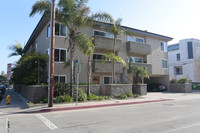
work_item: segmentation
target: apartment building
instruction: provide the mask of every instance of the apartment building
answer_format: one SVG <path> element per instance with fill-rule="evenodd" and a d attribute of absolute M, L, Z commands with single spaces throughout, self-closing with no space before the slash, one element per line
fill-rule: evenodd
<path fill-rule="evenodd" d="M 199 54 L 200 48 L 200 40 L 196 39 L 182 39 L 184 40 L 180 40 L 179 43 L 178 43 L 171 45 L 168 46 L 168 50 L 169 66 L 169 70 L 170 80 L 173 79 L 187 78 L 192 82 L 200 82 L 200 52 Z"/>
<path fill-rule="evenodd" d="M 157 34 L 128 27 L 123 26 L 124 29 L 134 33 L 135 37 L 124 35 L 120 35 L 117 40 L 116 50 L 116 54 L 121 57 L 128 62 L 128 58 L 132 58 L 134 62 L 130 64 L 133 66 L 139 65 L 140 66 L 146 67 L 150 74 L 150 79 L 146 80 L 145 83 L 153 82 L 157 82 L 162 83 L 167 85 L 169 81 L 168 61 L 167 50 L 167 42 L 173 38 Z M 109 61 L 102 63 L 101 59 L 102 55 L 108 52 L 111 52 L 113 47 L 113 35 L 103 30 L 105 26 L 110 26 L 110 24 L 102 23 L 99 22 L 99 25 L 87 27 L 80 29 L 81 32 L 85 34 L 89 37 L 94 37 L 95 52 L 93 56 L 92 69 L 92 82 L 98 84 L 107 84 L 111 83 L 112 79 L 112 63 Z M 55 28 L 55 81 L 69 83 L 69 74 L 70 68 L 68 67 L 64 68 L 64 61 L 69 58 L 69 52 L 66 50 L 69 46 L 68 41 L 64 41 L 68 33 L 67 27 L 59 23 L 56 23 Z M 43 54 L 48 53 L 49 49 L 50 37 L 50 24 L 49 20 L 44 17 L 42 17 L 32 34 L 27 43 L 25 47 L 25 51 L 35 50 L 35 51 Z M 132 79 L 133 75 L 127 72 L 127 71 L 119 62 L 115 62 L 115 67 L 117 83 L 128 83 Z M 86 83 L 87 67 L 87 57 L 78 49 L 76 49 L 75 54 L 75 59 L 80 59 L 81 65 L 80 82 Z"/>

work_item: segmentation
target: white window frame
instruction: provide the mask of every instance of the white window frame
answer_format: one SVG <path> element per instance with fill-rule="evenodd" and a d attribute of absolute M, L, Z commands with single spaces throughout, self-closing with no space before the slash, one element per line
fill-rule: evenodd
<path fill-rule="evenodd" d="M 47 30 L 46 34 L 47 34 L 46 38 L 49 38 L 51 35 L 51 31 L 50 24 L 47 25 Z"/>
<path fill-rule="evenodd" d="M 93 29 L 93 36 L 95 36 L 94 33 L 94 31 L 103 32 L 107 35 L 108 34 L 109 34 L 113 35 L 113 37 L 107 36 L 103 36 L 109 38 L 114 38 L 114 36 L 112 33 L 106 32 L 107 31 Z"/>
<path fill-rule="evenodd" d="M 66 26 L 66 36 L 62 35 L 60 35 L 61 29 L 61 25 L 65 26 L 64 25 L 61 23 L 57 23 L 57 22 L 54 24 L 59 24 L 59 35 L 55 35 L 55 36 L 60 37 L 66 37 L 68 32 L 68 29 L 66 25 L 65 28 Z"/>
<path fill-rule="evenodd" d="M 140 43 L 144 44 L 145 42 L 144 43 L 144 38 L 140 37 L 127 36 L 127 41 Z M 143 40 L 143 42 L 137 42 L 137 38 Z M 128 39 L 131 38 L 133 39 L 133 41 Z"/>
<path fill-rule="evenodd" d="M 54 48 L 54 50 L 59 49 L 59 57 L 61 57 L 61 53 L 60 50 L 65 50 L 66 52 L 66 60 L 67 58 L 67 49 L 63 48 Z M 64 61 L 60 61 L 60 58 L 59 61 L 53 61 L 56 63 L 64 63 Z M 54 51 L 54 55 L 55 57 L 55 53 Z"/>
<path fill-rule="evenodd" d="M 60 77 L 62 77 L 60 76 L 65 77 L 65 83 L 67 83 L 67 75 L 54 75 L 54 76 L 58 76 L 58 83 L 60 83 Z"/>
<path fill-rule="evenodd" d="M 166 52 L 167 52 L 167 42 L 162 41 L 160 42 L 161 50 L 161 51 Z M 161 43 L 165 44 L 162 51 L 162 48 Z"/>
<path fill-rule="evenodd" d="M 141 58 L 142 60 L 141 64 L 142 63 L 144 63 L 144 61 L 143 57 L 139 57 L 132 56 L 128 57 L 128 62 L 130 62 L 130 61 L 129 57 L 130 58 L 132 58 L 133 62 L 131 63 L 138 63 L 140 62 L 135 62 L 135 58 Z"/>
<path fill-rule="evenodd" d="M 183 69 L 183 67 L 181 66 L 174 66 L 174 74 L 177 75 L 183 75 Z M 177 73 L 176 68 L 181 68 L 182 69 L 181 73 L 182 71 L 182 73 L 178 74 Z"/>
<path fill-rule="evenodd" d="M 162 59 L 161 64 L 163 69 L 168 69 L 169 64 L 168 64 L 168 60 L 166 59 Z M 166 66 L 163 67 L 163 61 L 166 62 L 167 62 L 166 65 L 168 66 L 164 67 Z M 165 65 L 165 64 L 164 63 L 164 65 Z"/>
<path fill-rule="evenodd" d="M 104 79 L 106 77 L 112 78 L 112 76 L 103 76 L 103 84 L 105 84 Z M 111 78 L 111 83 L 108 84 L 112 84 L 112 80 Z"/>

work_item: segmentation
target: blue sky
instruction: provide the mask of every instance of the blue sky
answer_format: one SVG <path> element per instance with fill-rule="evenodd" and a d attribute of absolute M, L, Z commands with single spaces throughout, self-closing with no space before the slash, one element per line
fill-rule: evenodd
<path fill-rule="evenodd" d="M 89 0 L 88 4 L 90 7 L 92 12 L 94 13 L 98 11 L 104 11 L 109 13 L 116 19 L 120 17 L 123 19 L 123 25 L 159 34 L 168 36 L 174 38 L 174 40 L 168 43 L 170 44 L 178 42 L 178 40 L 188 38 L 195 38 L 200 39 L 200 12 L 199 14 L 200 0 Z M 9 53 L 12 52 L 8 48 L 9 46 L 14 44 L 18 41 L 24 45 L 27 41 L 38 22 L 41 16 L 40 15 L 36 15 L 30 18 L 29 15 L 32 6 L 37 0 L 3 0 L 0 5 L 0 15 L 1 19 L 0 24 L 0 71 L 6 71 L 6 67 L 7 63 L 14 63 L 20 57 L 14 57 L 8 58 Z"/>

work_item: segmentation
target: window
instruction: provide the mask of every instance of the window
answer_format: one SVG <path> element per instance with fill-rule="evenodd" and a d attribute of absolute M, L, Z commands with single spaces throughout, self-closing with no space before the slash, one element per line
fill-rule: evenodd
<path fill-rule="evenodd" d="M 168 46 L 168 51 L 178 50 L 179 48 L 179 44 L 173 44 L 175 45 Z"/>
<path fill-rule="evenodd" d="M 61 24 L 56 23 L 55 26 L 55 35 L 60 36 L 66 36 L 67 34 L 67 30 L 66 26 L 65 26 Z M 47 27 L 47 37 L 50 37 L 51 33 L 50 23 Z"/>
<path fill-rule="evenodd" d="M 56 76 L 58 75 L 54 76 L 54 82 L 57 83 L 66 83 L 66 75 L 61 75 L 63 76 L 60 75 Z"/>
<path fill-rule="evenodd" d="M 128 60 L 128 62 L 139 63 L 143 63 L 143 58 L 141 57 L 129 57 Z"/>
<path fill-rule="evenodd" d="M 179 67 L 174 67 L 175 76 L 176 75 L 182 75 L 183 73 L 182 66 L 177 66 Z"/>
<path fill-rule="evenodd" d="M 162 60 L 162 68 L 168 68 L 168 61 L 166 60 Z"/>
<path fill-rule="evenodd" d="M 113 34 L 101 31 L 94 30 L 94 35 L 102 36 L 110 38 L 114 38 L 114 35 Z"/>
<path fill-rule="evenodd" d="M 130 36 L 128 36 L 127 39 L 129 41 L 141 43 L 144 43 L 144 39 L 142 38 Z"/>
<path fill-rule="evenodd" d="M 193 49 L 192 42 L 187 42 L 188 52 L 188 59 L 192 59 L 193 57 Z"/>
<path fill-rule="evenodd" d="M 93 54 L 93 60 L 97 59 L 100 60 L 101 60 L 103 55 L 101 54 Z"/>
<path fill-rule="evenodd" d="M 179 52 L 177 55 L 176 53 L 177 61 L 179 61 L 181 60 L 180 54 Z"/>
<path fill-rule="evenodd" d="M 54 61 L 57 62 L 64 62 L 66 59 L 66 50 L 62 49 L 55 49 L 54 53 L 55 51 L 54 55 L 55 53 L 54 57 Z"/>
<path fill-rule="evenodd" d="M 104 77 L 104 84 L 111 84 L 112 82 L 112 77 Z"/>
<path fill-rule="evenodd" d="M 55 26 L 55 35 L 60 36 L 66 36 L 67 34 L 67 30 L 66 26 L 65 26 L 61 24 L 56 23 Z"/>
<path fill-rule="evenodd" d="M 47 27 L 47 37 L 50 37 L 51 33 L 50 27 L 50 23 Z"/>
<path fill-rule="evenodd" d="M 166 52 L 167 50 L 167 43 L 165 42 L 161 42 L 161 51 L 162 51 Z"/>

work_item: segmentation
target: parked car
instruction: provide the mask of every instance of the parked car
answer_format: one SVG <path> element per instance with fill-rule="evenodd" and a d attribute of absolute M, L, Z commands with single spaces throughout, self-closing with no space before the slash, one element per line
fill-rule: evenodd
<path fill-rule="evenodd" d="M 0 99 L 1 101 L 4 94 L 5 96 L 6 86 L 2 85 L 0 85 L 0 86 Z"/>
<path fill-rule="evenodd" d="M 151 84 L 147 84 L 147 91 L 150 92 L 162 92 L 167 91 L 167 87 L 165 85 L 157 83 L 149 83 Z"/>

